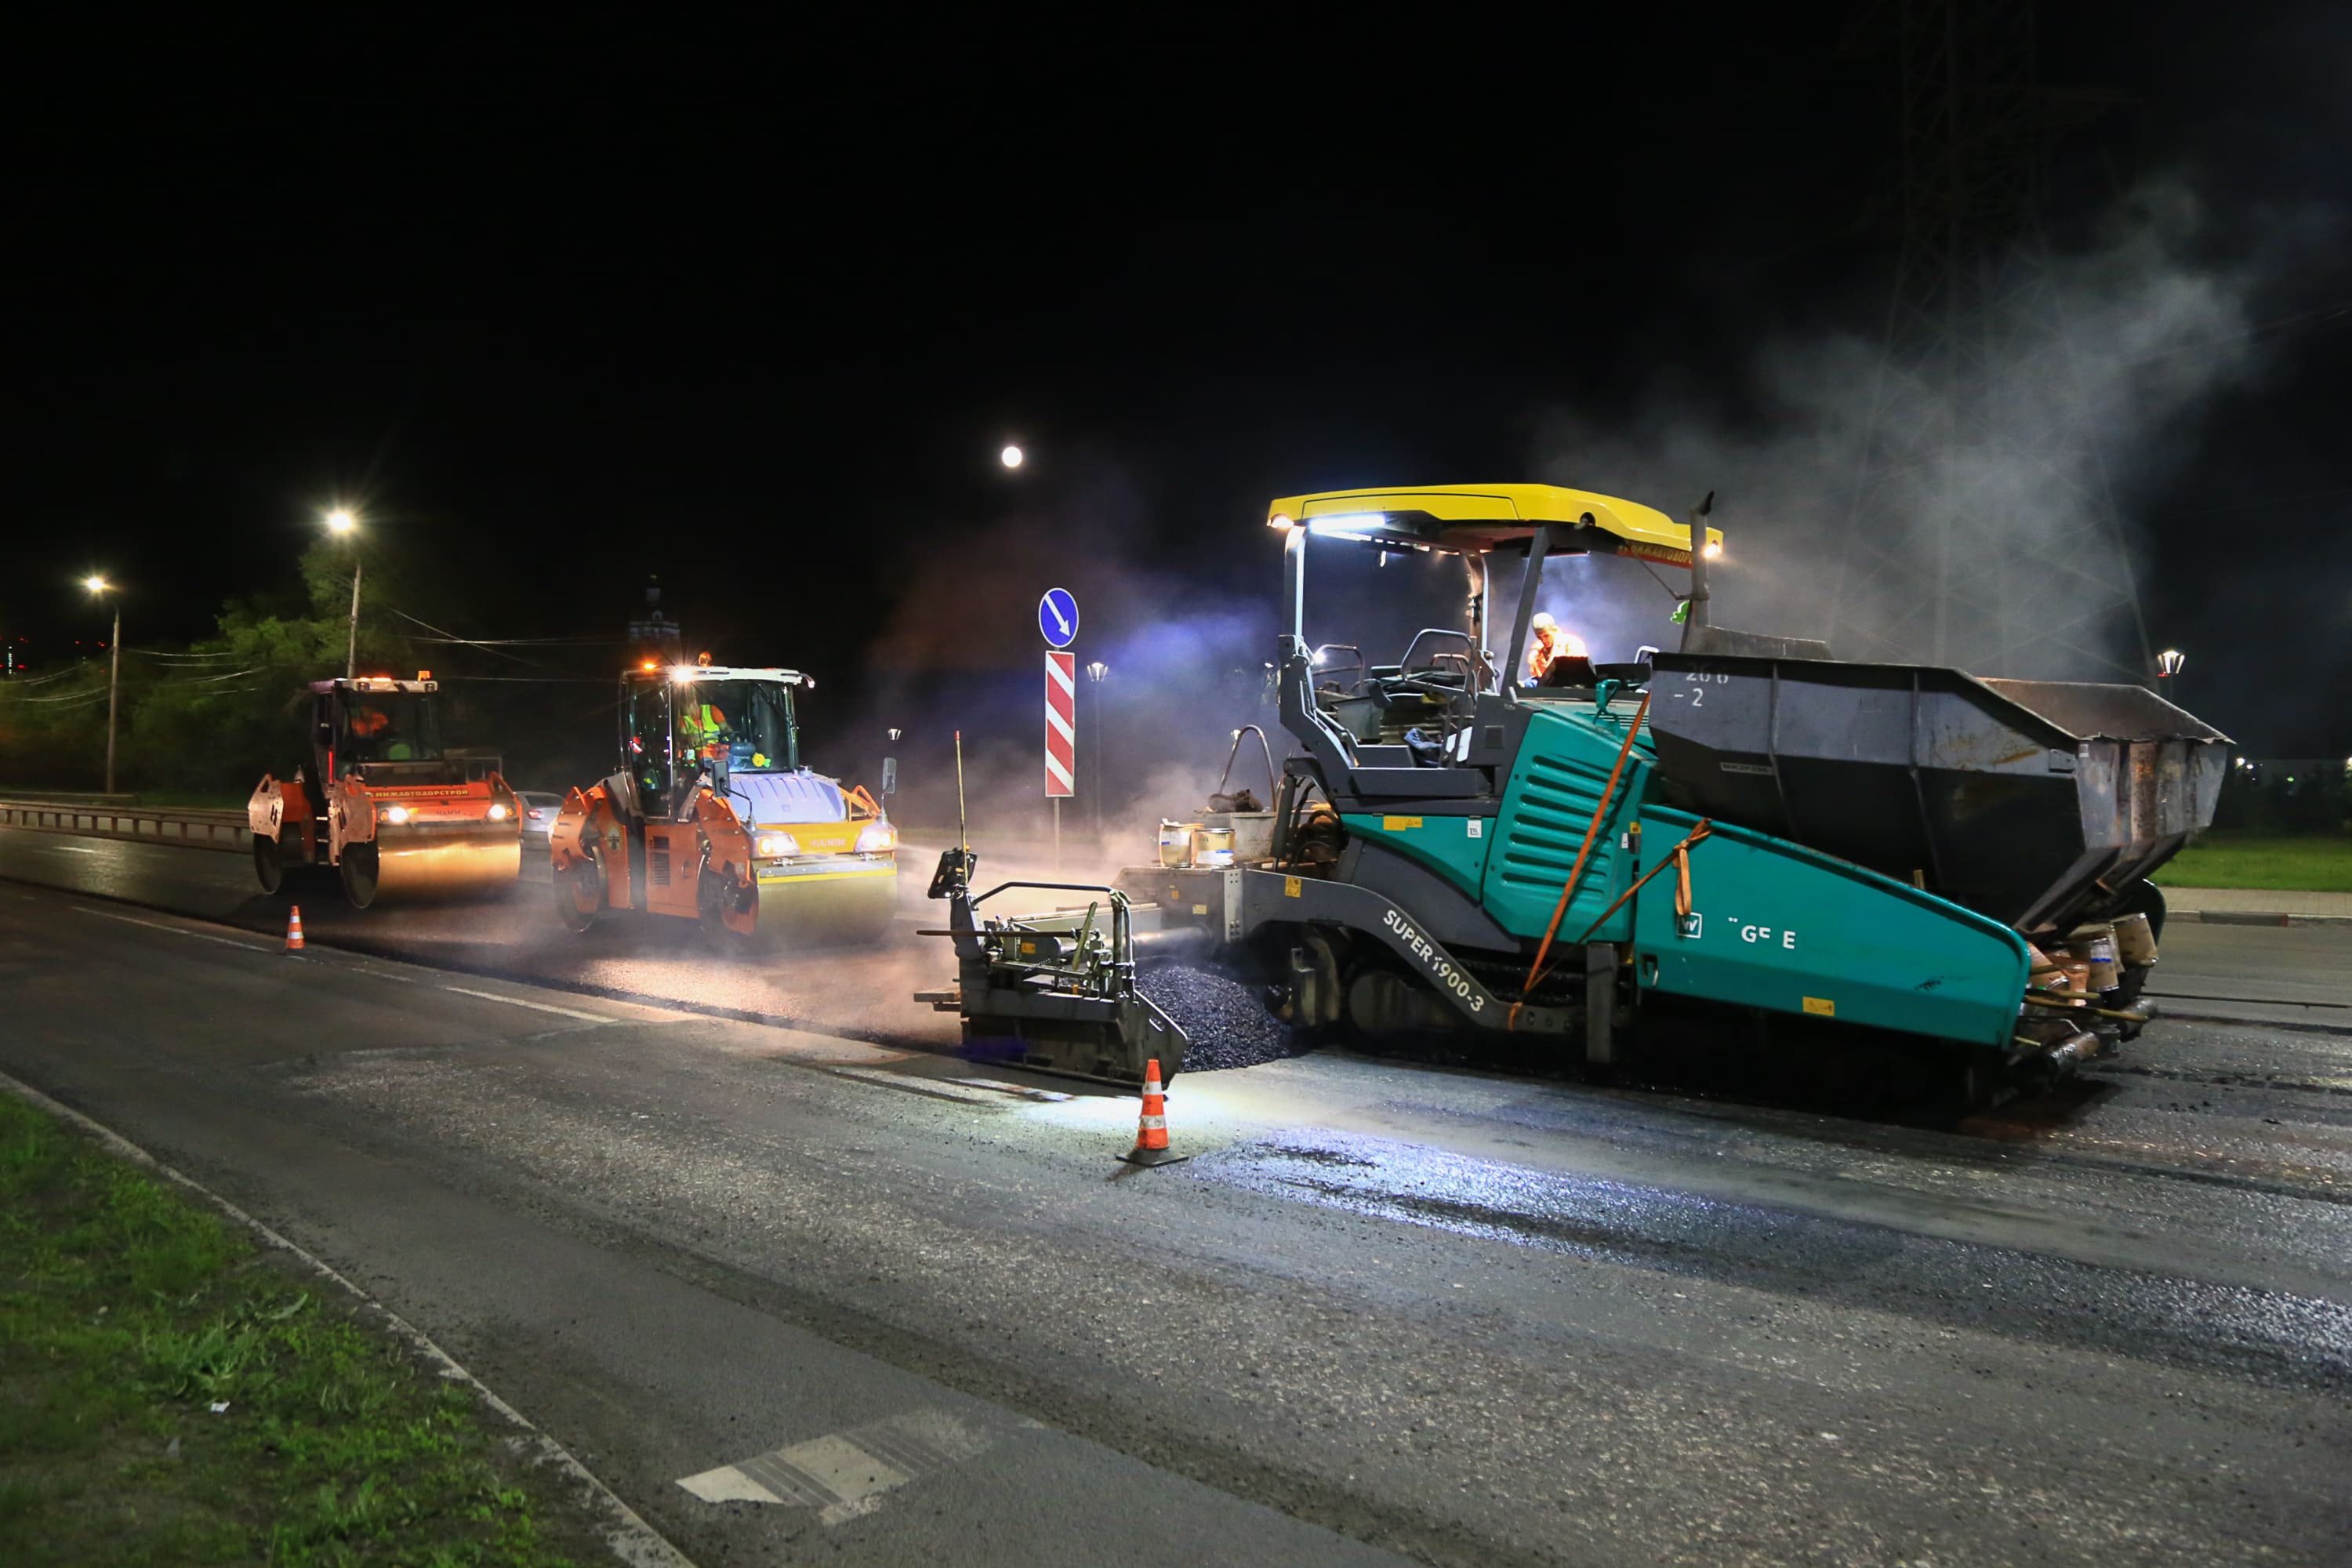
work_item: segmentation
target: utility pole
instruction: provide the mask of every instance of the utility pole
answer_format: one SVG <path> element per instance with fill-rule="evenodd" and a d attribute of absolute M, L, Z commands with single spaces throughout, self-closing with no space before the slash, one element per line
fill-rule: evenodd
<path fill-rule="evenodd" d="M 1893 0 L 1871 11 L 1869 45 L 1895 62 L 1899 84 L 1901 243 L 1863 453 L 1841 550 L 1829 635 L 1845 657 L 1952 664 L 1996 676 L 2146 679 L 2149 651 L 2128 554 L 2102 457 L 2089 443 L 2085 393 L 2039 216 L 2050 148 L 2061 132 L 2094 119 L 2120 99 L 2103 90 L 2055 90 L 2038 81 L 2034 0 Z"/>

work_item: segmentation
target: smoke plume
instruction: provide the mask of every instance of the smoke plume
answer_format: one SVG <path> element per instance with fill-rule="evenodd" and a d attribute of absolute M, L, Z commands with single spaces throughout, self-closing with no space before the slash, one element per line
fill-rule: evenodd
<path fill-rule="evenodd" d="M 2178 184 L 2147 188 L 2108 217 L 2095 242 L 2071 253 L 1989 262 L 1977 308 L 1948 320 L 1916 319 L 1935 300 L 1900 302 L 1893 331 L 1875 341 L 1850 332 L 1770 342 L 1745 371 L 1742 386 L 1761 414 L 1744 423 L 1659 396 L 1606 418 L 1584 409 L 1549 411 L 1539 423 L 1535 458 L 1543 479 L 1643 499 L 1678 515 L 1713 489 L 1727 552 L 1715 581 L 1715 620 L 1744 629 L 1829 638 L 1839 658 L 1953 664 L 1981 673 L 2063 679 L 2141 679 L 2149 672 L 2134 584 L 2146 567 L 2147 536 L 2136 519 L 2161 500 L 2161 481 L 2189 449 L 2200 413 L 2250 370 L 2249 304 L 2263 266 L 2208 259 L 2200 203 Z M 1672 645 L 1664 605 L 1650 640 Z"/>

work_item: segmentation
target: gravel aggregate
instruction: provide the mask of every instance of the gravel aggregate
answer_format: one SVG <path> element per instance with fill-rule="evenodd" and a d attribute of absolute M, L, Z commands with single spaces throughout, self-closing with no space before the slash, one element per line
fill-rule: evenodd
<path fill-rule="evenodd" d="M 1186 1055 L 1186 1071 L 1195 1072 L 1249 1067 L 1305 1054 L 1308 1047 L 1297 1042 L 1288 1026 L 1267 1012 L 1260 986 L 1218 970 L 1192 965 L 1169 964 L 1148 969 L 1140 978 L 1139 988 L 1185 1030 L 1190 1041 Z"/>

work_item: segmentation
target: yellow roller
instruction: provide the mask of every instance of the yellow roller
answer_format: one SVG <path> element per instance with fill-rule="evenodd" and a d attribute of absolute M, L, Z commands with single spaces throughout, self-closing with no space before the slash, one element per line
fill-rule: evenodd
<path fill-rule="evenodd" d="M 549 837 L 554 901 L 560 920 L 582 931 L 611 911 L 628 910 L 695 921 L 723 950 L 773 944 L 778 936 L 872 941 L 888 929 L 897 901 L 896 832 L 876 796 L 800 765 L 795 695 L 814 681 L 796 670 L 645 662 L 624 675 L 621 685 L 622 766 L 607 778 L 570 793 Z M 896 768 L 885 762 L 886 794 Z"/>

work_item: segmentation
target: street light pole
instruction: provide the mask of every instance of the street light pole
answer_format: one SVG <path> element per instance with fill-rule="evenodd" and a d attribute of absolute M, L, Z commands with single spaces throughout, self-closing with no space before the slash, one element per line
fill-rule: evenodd
<path fill-rule="evenodd" d="M 112 629 L 110 641 L 110 662 L 107 743 L 105 759 L 104 793 L 110 795 L 115 792 L 117 726 L 119 700 L 121 620 L 119 595 L 113 602 Z M 113 589 L 101 575 L 94 574 L 85 581 L 85 587 L 93 596 L 102 598 Z"/>
<path fill-rule="evenodd" d="M 109 702 L 109 722 L 105 770 L 105 794 L 115 794 L 117 727 L 119 703 L 121 622 L 119 598 L 113 608 L 112 626 L 110 642 L 110 664 Z"/>
<path fill-rule="evenodd" d="M 2158 655 L 2157 662 L 2159 692 L 2165 700 L 2179 707 L 2177 699 L 2179 689 L 2179 677 L 2186 662 L 2186 656 L 2179 650 L 2168 648 Z"/>
<path fill-rule="evenodd" d="M 362 566 L 355 551 L 354 570 L 347 645 L 346 680 L 355 677 L 356 637 L 362 587 Z"/>
<path fill-rule="evenodd" d="M 1104 713 L 1102 700 L 1102 687 L 1108 672 L 1108 664 L 1097 659 L 1086 667 L 1092 686 L 1097 693 L 1092 718 L 1094 826 L 1099 855 L 1103 836 L 1103 805 L 1104 783 L 1101 756 Z"/>
<path fill-rule="evenodd" d="M 353 544 L 354 567 L 347 646 L 346 680 L 355 677 L 356 657 L 356 639 L 361 597 L 362 564 L 355 539 Z M 347 507 L 337 507 L 325 515 L 323 521 L 330 532 L 339 535 L 347 535 L 355 532 L 358 521 L 354 513 Z"/>

